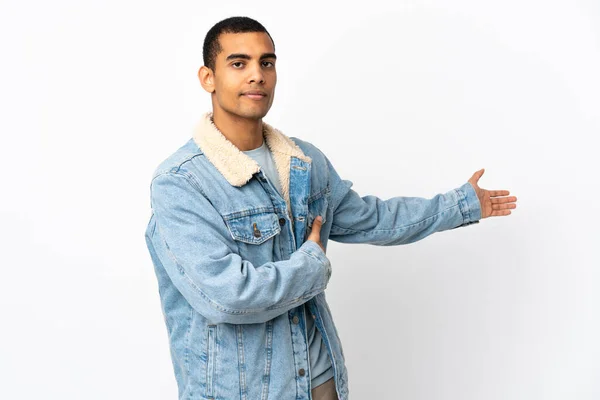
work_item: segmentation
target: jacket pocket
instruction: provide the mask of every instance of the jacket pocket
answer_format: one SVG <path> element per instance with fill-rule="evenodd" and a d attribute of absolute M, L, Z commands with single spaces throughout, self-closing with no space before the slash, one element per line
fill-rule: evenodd
<path fill-rule="evenodd" d="M 307 226 L 311 227 L 313 222 L 316 217 L 320 215 L 322 218 L 323 225 L 327 220 L 328 198 L 329 190 L 325 190 L 320 193 L 312 198 L 308 200 L 308 213 Z"/>
<path fill-rule="evenodd" d="M 216 366 L 217 342 L 216 338 L 217 330 L 217 325 L 208 325 L 207 329 L 206 352 L 207 356 L 206 375 L 206 386 L 205 397 L 212 399 L 214 396 L 214 383 Z"/>
<path fill-rule="evenodd" d="M 281 230 L 277 214 L 272 212 L 258 211 L 245 211 L 241 212 L 237 212 L 223 217 L 233 239 L 246 243 L 259 245 L 278 234 Z"/>

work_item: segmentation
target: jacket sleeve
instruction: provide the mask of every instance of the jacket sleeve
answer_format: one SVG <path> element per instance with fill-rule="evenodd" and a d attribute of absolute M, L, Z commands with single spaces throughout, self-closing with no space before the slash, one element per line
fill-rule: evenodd
<path fill-rule="evenodd" d="M 146 242 L 154 263 L 164 268 L 175 286 L 196 311 L 215 323 L 233 323 L 240 324 L 265 322 L 307 301 L 325 289 L 331 274 L 331 265 L 321 247 L 313 241 L 307 241 L 287 260 L 254 265 L 237 254 L 237 245 L 219 213 L 188 176 L 178 172 L 169 172 L 158 175 L 151 182 L 151 196 L 152 214 L 150 223 L 155 225 L 147 230 Z"/>
<path fill-rule="evenodd" d="M 372 195 L 361 196 L 351 189 L 353 182 L 341 179 L 329 160 L 325 157 L 329 171 L 330 185 L 332 189 L 333 215 L 329 239 L 344 243 L 362 243 L 385 246 L 408 244 L 422 239 L 433 233 L 478 223 L 481 216 L 480 204 L 474 189 L 468 182 L 457 188 L 430 198 L 412 197 L 394 197 L 384 200 Z"/>

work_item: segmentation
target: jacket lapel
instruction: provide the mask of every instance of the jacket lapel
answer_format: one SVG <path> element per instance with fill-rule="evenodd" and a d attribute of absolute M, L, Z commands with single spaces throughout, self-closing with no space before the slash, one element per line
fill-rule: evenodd
<path fill-rule="evenodd" d="M 260 168 L 259 164 L 253 159 L 242 152 L 219 131 L 212 119 L 212 112 L 205 112 L 193 131 L 193 139 L 209 160 L 231 185 L 238 187 L 245 185 Z M 290 173 L 291 157 L 295 157 L 310 164 L 312 160 L 287 136 L 263 121 L 263 137 L 272 154 L 278 173 L 282 190 L 282 195 L 291 213 L 290 190 Z"/>

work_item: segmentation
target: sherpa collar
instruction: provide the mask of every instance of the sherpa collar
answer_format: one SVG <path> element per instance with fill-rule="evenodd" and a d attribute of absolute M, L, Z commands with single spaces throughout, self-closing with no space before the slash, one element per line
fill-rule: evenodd
<path fill-rule="evenodd" d="M 205 112 L 193 132 L 193 139 L 209 160 L 231 185 L 239 187 L 248 182 L 254 174 L 260 170 L 259 164 L 252 158 L 241 151 L 219 131 L 212 120 L 213 112 Z M 283 193 L 282 194 L 290 210 L 289 183 L 291 157 L 296 157 L 311 164 L 311 158 L 303 153 L 301 149 L 287 136 L 263 121 L 263 137 L 272 154 L 278 173 Z"/>

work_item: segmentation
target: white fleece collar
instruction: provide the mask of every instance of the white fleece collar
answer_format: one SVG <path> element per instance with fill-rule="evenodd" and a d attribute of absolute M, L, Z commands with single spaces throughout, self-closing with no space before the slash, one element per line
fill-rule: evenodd
<path fill-rule="evenodd" d="M 253 159 L 241 151 L 218 130 L 212 119 L 212 112 L 205 112 L 193 132 L 193 139 L 209 160 L 231 185 L 241 187 L 251 179 L 252 175 L 260 170 L 259 164 Z M 263 137 L 272 154 L 278 173 L 284 198 L 290 210 L 289 187 L 289 181 L 291 157 L 296 157 L 311 164 L 311 158 L 303 153 L 301 149 L 287 136 L 263 121 Z"/>

